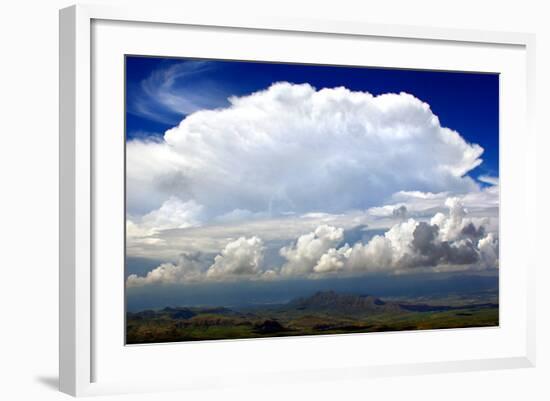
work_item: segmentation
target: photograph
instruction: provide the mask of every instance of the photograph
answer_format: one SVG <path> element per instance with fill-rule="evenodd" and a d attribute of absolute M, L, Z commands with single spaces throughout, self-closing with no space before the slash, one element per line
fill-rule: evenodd
<path fill-rule="evenodd" d="M 384 68 L 375 66 L 125 55 L 125 193 L 125 266 L 120 266 L 125 284 L 125 345 L 179 342 L 470 328 L 499 326 L 499 73 Z"/>

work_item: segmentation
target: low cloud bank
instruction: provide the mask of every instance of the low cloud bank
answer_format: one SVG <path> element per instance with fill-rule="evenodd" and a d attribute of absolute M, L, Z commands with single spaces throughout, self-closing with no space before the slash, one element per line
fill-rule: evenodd
<path fill-rule="evenodd" d="M 149 272 L 145 276 L 129 275 L 127 282 L 128 286 L 140 286 L 150 284 L 177 284 L 209 280 L 221 281 L 230 280 L 268 280 L 298 277 L 318 278 L 330 275 L 361 275 L 375 273 L 402 274 L 425 271 L 481 270 L 498 268 L 499 242 L 496 232 L 488 232 L 489 219 L 469 216 L 460 198 L 448 198 L 445 203 L 449 213 L 437 213 L 428 221 L 421 221 L 411 218 L 406 219 L 406 209 L 398 209 L 397 215 L 402 221 L 394 225 L 382 235 L 376 235 L 366 242 L 360 241 L 353 244 L 344 243 L 344 229 L 325 224 L 321 225 L 311 232 L 301 235 L 292 243 L 279 249 L 279 254 L 285 261 L 280 267 L 264 266 L 265 245 L 260 237 L 243 237 L 229 241 L 212 262 L 199 253 L 183 253 L 176 263 L 164 263 Z"/>

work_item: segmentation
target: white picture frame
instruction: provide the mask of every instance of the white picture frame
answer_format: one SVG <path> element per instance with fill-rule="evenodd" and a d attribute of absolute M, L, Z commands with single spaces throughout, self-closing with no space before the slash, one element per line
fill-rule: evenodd
<path fill-rule="evenodd" d="M 101 282 L 94 273 L 96 254 L 95 235 L 98 229 L 96 197 L 96 156 L 104 150 L 93 139 L 94 111 L 92 80 L 96 63 L 94 53 L 103 42 L 93 42 L 94 23 L 107 20 L 109 24 L 138 22 L 165 28 L 187 26 L 208 29 L 225 29 L 252 34 L 257 31 L 293 35 L 306 34 L 310 37 L 375 38 L 391 41 L 404 40 L 475 48 L 486 46 L 512 49 L 520 72 L 525 74 L 514 81 L 525 95 L 516 101 L 526 109 L 517 111 L 516 122 L 523 131 L 520 145 L 517 137 L 509 136 L 504 145 L 502 170 L 508 170 L 511 148 L 517 153 L 522 165 L 517 172 L 508 175 L 510 184 L 523 183 L 521 194 L 510 194 L 509 204 L 519 206 L 527 228 L 533 225 L 536 218 L 535 191 L 535 135 L 533 124 L 535 75 L 534 70 L 535 35 L 520 33 L 492 32 L 391 25 L 378 25 L 357 21 L 324 21 L 252 16 L 224 16 L 189 14 L 184 10 L 169 10 L 152 7 L 115 8 L 102 5 L 79 5 L 60 10 L 60 364 L 60 390 L 74 396 L 139 391 L 198 388 L 240 383 L 225 377 L 229 366 L 207 376 L 200 370 L 188 372 L 185 380 L 174 377 L 135 382 L 126 377 L 102 379 L 96 361 L 107 348 L 97 344 L 96 326 L 102 318 L 100 307 L 94 307 L 94 294 Z M 273 380 L 325 380 L 329 378 L 352 377 L 358 380 L 371 376 L 427 373 L 535 366 L 535 360 L 535 278 L 536 254 L 530 251 L 531 244 L 524 242 L 516 244 L 515 253 L 521 252 L 530 256 L 521 267 L 523 276 L 516 281 L 517 291 L 522 300 L 518 315 L 521 320 L 521 333 L 514 333 L 514 352 L 509 353 L 498 351 L 473 354 L 465 358 L 423 361 L 416 360 L 412 354 L 407 362 L 398 362 L 381 357 L 373 364 L 349 361 L 331 365 L 330 352 L 324 365 L 304 364 L 291 371 L 280 368 L 276 373 L 240 367 L 259 383 L 268 383 Z M 333 339 L 296 343 L 300 339 L 208 342 L 184 349 L 190 355 L 234 352 L 252 354 L 268 346 L 279 352 L 288 347 L 301 348 L 313 355 L 323 347 L 334 347 L 340 339 Z M 161 354 L 155 361 L 170 357 L 169 346 L 149 346 L 147 352 Z M 503 209 L 502 220 L 504 225 L 516 225 L 512 206 Z M 470 331 L 469 338 L 486 336 L 488 342 L 496 338 L 494 332 Z M 429 337 L 430 342 L 446 341 L 438 332 L 415 334 Z M 371 337 L 351 335 L 346 341 L 356 344 Z M 402 338 L 392 334 L 384 334 L 377 337 L 392 336 L 394 343 Z M 108 290 L 102 291 L 104 297 L 116 296 Z M 139 360 L 139 352 L 134 352 L 132 361 Z M 513 258 L 511 251 L 503 255 Z M 501 347 L 507 346 L 503 337 Z M 116 29 L 130 29 L 123 26 Z"/>

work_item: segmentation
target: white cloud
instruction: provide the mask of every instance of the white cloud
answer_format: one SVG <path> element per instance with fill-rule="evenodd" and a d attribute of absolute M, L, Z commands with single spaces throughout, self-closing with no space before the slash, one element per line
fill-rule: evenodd
<path fill-rule="evenodd" d="M 298 238 L 295 244 L 281 249 L 280 254 L 288 261 L 281 267 L 281 274 L 286 275 L 302 275 L 311 273 L 321 257 L 330 249 L 339 244 L 343 239 L 343 229 L 325 225 L 321 225 L 312 232 L 303 235 Z"/>
<path fill-rule="evenodd" d="M 344 268 L 347 257 L 348 258 L 351 251 L 349 245 L 345 244 L 344 246 L 338 249 L 332 248 L 320 257 L 316 265 L 314 266 L 313 271 L 315 273 L 323 273 L 337 271 L 341 270 Z"/>
<path fill-rule="evenodd" d="M 314 210 L 319 212 L 340 213 L 353 209 L 362 209 L 379 204 L 398 191 L 444 192 L 463 193 L 478 189 L 478 184 L 465 174 L 481 163 L 482 147 L 468 143 L 456 132 L 442 126 L 427 104 L 408 94 L 386 94 L 375 97 L 366 92 L 353 92 L 343 88 L 317 90 L 306 84 L 278 83 L 263 91 L 230 100 L 231 106 L 221 109 L 197 111 L 186 118 L 177 126 L 167 131 L 162 142 L 129 141 L 127 147 L 127 163 L 128 209 L 131 214 L 140 215 L 159 207 L 165 199 L 176 196 L 182 199 L 191 199 L 204 206 L 205 218 L 212 219 L 224 215 L 231 217 L 231 212 L 239 209 L 257 213 L 267 213 L 273 216 L 291 212 L 302 214 Z"/>
<path fill-rule="evenodd" d="M 160 208 L 145 215 L 141 218 L 141 223 L 148 227 L 153 227 L 158 230 L 177 228 L 186 228 L 200 225 L 200 215 L 203 209 L 202 205 L 197 204 L 194 200 L 183 202 L 176 197 L 171 197 L 162 204 Z"/>
<path fill-rule="evenodd" d="M 368 272 L 387 271 L 393 266 L 394 260 L 397 256 L 397 252 L 393 245 L 391 240 L 386 236 L 376 235 L 367 244 L 357 243 L 352 248 L 345 266 L 351 271 L 356 272 Z"/>
<path fill-rule="evenodd" d="M 499 244 L 498 239 L 494 233 L 488 233 L 487 236 L 479 240 L 478 244 L 478 248 L 480 252 L 481 260 L 481 266 L 487 268 L 494 268 L 499 266 Z"/>
<path fill-rule="evenodd" d="M 443 240 L 452 240 L 458 237 L 466 222 L 464 218 L 466 216 L 466 212 L 461 201 L 457 198 L 448 198 L 444 204 L 449 208 L 448 216 L 442 213 L 438 213 L 431 219 L 430 224 L 439 226 L 439 237 Z"/>
<path fill-rule="evenodd" d="M 445 204 L 449 198 L 459 198 L 460 202 L 468 211 L 469 216 L 484 217 L 490 217 L 493 221 L 492 229 L 496 228 L 498 218 L 499 200 L 499 187 L 498 180 L 493 180 L 491 185 L 483 188 L 480 188 L 458 196 L 451 196 L 449 192 L 434 193 L 417 191 L 399 191 L 391 196 L 389 204 L 368 208 L 367 214 L 376 219 L 397 220 L 401 217 L 401 213 L 396 213 L 400 208 L 404 207 L 407 211 L 403 214 L 411 217 L 427 217 L 439 212 L 446 212 L 449 206 Z"/>
<path fill-rule="evenodd" d="M 242 237 L 227 244 L 220 254 L 215 257 L 214 264 L 208 270 L 206 274 L 208 278 L 229 278 L 239 276 L 252 276 L 261 273 L 260 267 L 262 263 L 264 248 L 262 240 L 257 237 L 248 238 Z"/>
<path fill-rule="evenodd" d="M 216 218 L 216 222 L 222 223 L 226 223 L 231 224 L 229 223 L 239 222 L 247 220 L 249 221 L 259 219 L 270 217 L 265 213 L 260 212 L 258 213 L 254 213 L 250 211 L 245 209 L 241 209 L 237 208 Z"/>
<path fill-rule="evenodd" d="M 127 278 L 127 285 L 132 288 L 150 284 L 181 284 L 209 280 L 229 280 L 239 278 L 252 278 L 269 280 L 274 278 L 277 274 L 272 270 L 264 271 L 260 269 L 263 259 L 265 249 L 262 240 L 257 237 L 246 238 L 242 237 L 234 241 L 228 242 L 222 251 L 214 258 L 214 262 L 208 268 L 209 258 L 199 252 L 187 252 L 180 255 L 176 263 L 163 263 L 143 276 L 132 274 Z"/>
<path fill-rule="evenodd" d="M 410 244 L 414 237 L 414 232 L 419 222 L 411 218 L 406 221 L 396 224 L 383 235 L 390 242 L 393 252 L 393 261 L 395 262 L 403 257 L 406 253 L 410 251 Z"/>
<path fill-rule="evenodd" d="M 135 274 L 130 275 L 127 279 L 127 285 L 130 287 L 136 287 L 151 284 L 171 284 L 184 283 L 203 280 L 203 262 L 199 253 L 182 253 L 176 263 L 164 263 L 147 273 L 146 276 L 139 276 Z"/>
<path fill-rule="evenodd" d="M 392 205 L 387 205 L 372 207 L 367 210 L 370 216 L 382 218 L 385 217 L 390 217 L 400 219 L 402 219 L 406 217 L 409 210 L 405 204 L 390 204 Z"/>
<path fill-rule="evenodd" d="M 395 225 L 383 235 L 376 235 L 366 243 L 359 242 L 350 247 L 346 244 L 342 247 L 338 249 L 331 249 L 320 258 L 319 262 L 322 262 L 322 269 L 316 269 L 315 273 L 333 273 L 338 271 L 351 274 L 356 273 L 368 273 L 385 272 L 390 273 L 398 269 L 399 262 L 405 255 L 411 251 L 410 244 L 413 239 L 413 234 L 418 222 L 412 219 Z"/>
<path fill-rule="evenodd" d="M 193 200 L 182 202 L 178 197 L 170 197 L 157 209 L 150 212 L 135 220 L 130 217 L 126 219 L 127 235 L 130 239 L 149 237 L 154 235 L 163 230 L 171 229 L 195 227 L 200 225 L 200 217 L 203 210 L 203 206 L 198 204 Z"/>

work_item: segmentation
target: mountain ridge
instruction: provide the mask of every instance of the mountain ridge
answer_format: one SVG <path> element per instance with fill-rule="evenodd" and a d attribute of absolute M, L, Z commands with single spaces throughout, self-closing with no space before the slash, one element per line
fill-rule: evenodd
<path fill-rule="evenodd" d="M 392 302 L 387 302 L 375 296 L 367 294 L 356 295 L 339 293 L 330 290 L 328 291 L 319 291 L 308 297 L 300 297 L 288 303 L 287 306 L 300 310 L 311 310 L 315 311 L 324 310 L 336 310 L 340 312 L 367 313 L 381 313 L 403 311 L 399 304 Z"/>

